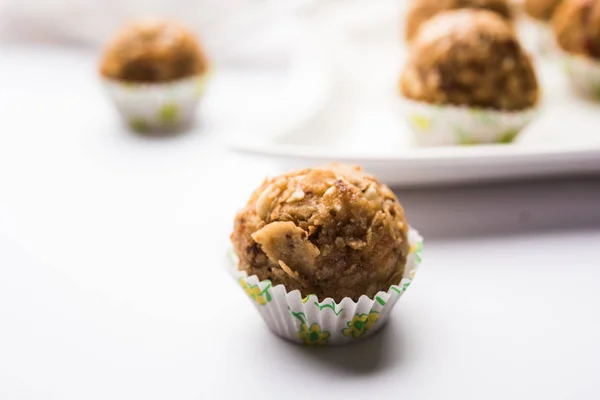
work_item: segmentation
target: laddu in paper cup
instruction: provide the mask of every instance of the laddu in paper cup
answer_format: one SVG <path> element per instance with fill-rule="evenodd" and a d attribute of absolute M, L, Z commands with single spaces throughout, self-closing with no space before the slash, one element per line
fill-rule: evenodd
<path fill-rule="evenodd" d="M 385 324 L 391 310 L 410 285 L 421 262 L 422 238 L 415 229 L 411 229 L 408 236 L 410 247 L 410 251 L 402 278 L 398 285 L 391 285 L 387 292 L 380 291 L 372 299 L 363 294 L 357 302 L 348 297 L 336 302 L 330 298 L 319 301 L 316 295 L 310 295 L 303 298 L 299 290 L 287 291 L 283 285 L 274 286 L 269 280 L 260 281 L 256 275 L 249 276 L 243 271 L 237 270 L 237 260 L 234 254 L 229 265 L 230 273 L 239 283 L 257 309 L 271 331 L 283 338 L 296 343 L 313 346 L 349 344 L 373 334 Z"/>
<path fill-rule="evenodd" d="M 493 109 L 446 105 L 439 105 L 404 99 L 403 104 L 403 113 L 413 133 L 414 140 L 417 145 L 422 146 L 469 145 L 499 143 L 511 143 L 524 127 L 532 121 L 537 113 L 537 108 L 532 108 L 516 111 L 504 111 Z"/>
<path fill-rule="evenodd" d="M 119 113 L 129 126 L 136 131 L 143 131 L 170 130 L 190 124 L 193 120 L 196 112 L 198 103 L 205 91 L 208 74 L 203 74 L 169 82 L 151 83 L 133 83 L 103 78 L 104 85 L 109 96 L 114 102 Z"/>
<path fill-rule="evenodd" d="M 567 75 L 571 84 L 576 91 L 596 101 L 600 101 L 600 61 L 581 55 L 570 54 L 562 50 L 556 50 L 563 68 Z"/>

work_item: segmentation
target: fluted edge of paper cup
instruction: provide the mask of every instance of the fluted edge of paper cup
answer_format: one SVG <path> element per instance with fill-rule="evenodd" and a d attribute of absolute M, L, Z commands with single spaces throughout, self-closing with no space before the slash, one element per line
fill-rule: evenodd
<path fill-rule="evenodd" d="M 567 76 L 573 88 L 578 92 L 593 100 L 600 102 L 600 61 L 581 55 L 572 54 L 557 48 L 556 53 L 561 65 Z"/>
<path fill-rule="evenodd" d="M 516 111 L 506 111 L 487 108 L 476 108 L 464 106 L 439 105 L 402 98 L 402 113 L 413 134 L 413 140 L 416 145 L 425 147 L 436 146 L 465 145 L 490 144 L 497 143 L 504 144 L 513 142 L 518 135 L 536 116 L 538 112 L 538 107 L 534 107 Z"/>
<path fill-rule="evenodd" d="M 205 92 L 210 74 L 206 73 L 172 81 L 156 83 L 131 83 L 102 77 L 102 83 L 108 95 L 116 106 L 117 110 L 126 123 L 133 129 L 137 131 L 167 130 L 190 124 L 193 120 L 196 113 L 198 103 Z"/>
<path fill-rule="evenodd" d="M 243 271 L 237 270 L 237 258 L 232 250 L 228 266 L 229 272 L 244 290 L 260 314 L 270 330 L 277 335 L 292 342 L 305 345 L 341 345 L 350 344 L 373 334 L 385 324 L 391 310 L 410 285 L 421 262 L 423 240 L 416 230 L 410 228 L 408 237 L 410 250 L 402 280 L 398 285 L 392 285 L 386 292 L 380 291 L 372 299 L 363 294 L 357 302 L 347 297 L 338 302 L 329 297 L 320 302 L 315 294 L 303 298 L 299 290 L 287 291 L 284 285 L 273 286 L 270 280 L 260 281 L 256 275 L 249 276 Z"/>

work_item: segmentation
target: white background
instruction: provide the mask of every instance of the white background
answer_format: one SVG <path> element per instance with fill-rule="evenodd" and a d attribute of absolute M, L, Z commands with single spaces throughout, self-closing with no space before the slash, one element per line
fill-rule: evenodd
<path fill-rule="evenodd" d="M 600 319 L 600 177 L 464 187 L 397 190 L 411 223 L 425 236 L 424 262 L 413 285 L 397 306 L 387 327 L 373 338 L 350 348 L 308 349 L 283 342 L 269 333 L 248 299 L 224 271 L 224 256 L 234 214 L 265 175 L 277 171 L 274 165 L 229 153 L 224 146 L 225 133 L 210 121 L 202 121 L 194 131 L 170 137 L 145 137 L 125 131 L 101 91 L 95 76 L 96 53 L 0 45 L 0 399 L 165 399 L 276 398 L 537 399 L 596 399 L 600 397 Z M 51 68 L 44 61 L 49 52 L 56 56 Z"/>

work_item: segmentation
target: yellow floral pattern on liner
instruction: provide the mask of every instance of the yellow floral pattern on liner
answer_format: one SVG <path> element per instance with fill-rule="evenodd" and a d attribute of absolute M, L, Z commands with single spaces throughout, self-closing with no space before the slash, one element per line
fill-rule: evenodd
<path fill-rule="evenodd" d="M 252 285 L 247 283 L 244 278 L 240 278 L 239 281 L 242 287 L 248 296 L 251 297 L 254 301 L 260 305 L 264 305 L 271 301 L 271 296 L 268 290 L 271 286 L 270 281 L 266 288 L 262 290 L 260 288 L 258 285 Z"/>
<path fill-rule="evenodd" d="M 163 105 L 159 111 L 159 121 L 166 123 L 172 123 L 176 121 L 179 115 L 179 108 L 176 104 L 172 103 L 168 103 Z"/>
<path fill-rule="evenodd" d="M 431 121 L 429 118 L 422 115 L 416 114 L 412 114 L 409 118 L 411 122 L 419 131 L 424 132 L 428 131 L 431 125 Z"/>
<path fill-rule="evenodd" d="M 342 332 L 345 336 L 355 338 L 355 339 L 360 337 L 369 331 L 374 326 L 377 321 L 379 317 L 379 313 L 375 312 L 371 312 L 367 314 L 355 314 L 352 320 L 347 323 L 347 328 L 342 329 Z"/>
<path fill-rule="evenodd" d="M 499 137 L 498 143 L 504 144 L 508 144 L 513 142 L 517 135 L 518 135 L 519 131 L 515 129 L 506 131 L 500 138 Z"/>
<path fill-rule="evenodd" d="M 330 336 L 330 332 L 322 330 L 322 327 L 318 323 L 314 323 L 309 326 L 307 320 L 306 315 L 302 312 L 295 312 L 291 311 L 292 316 L 300 321 L 300 330 L 296 332 L 298 337 L 302 342 L 303 344 L 311 346 L 315 345 L 319 346 L 326 345 Z"/>
<path fill-rule="evenodd" d="M 198 77 L 195 81 L 195 93 L 196 97 L 200 97 L 205 92 L 206 86 L 206 82 L 208 78 L 209 72 L 202 76 Z"/>
<path fill-rule="evenodd" d="M 148 129 L 148 125 L 144 119 L 140 117 L 134 117 L 130 119 L 129 123 L 132 129 L 139 132 L 145 131 Z"/>
<path fill-rule="evenodd" d="M 314 323 L 308 327 L 305 323 L 301 323 L 300 330 L 298 333 L 298 337 L 305 345 L 312 346 L 322 346 L 327 344 L 328 339 L 330 335 L 328 331 L 322 331 L 320 326 L 318 323 Z"/>

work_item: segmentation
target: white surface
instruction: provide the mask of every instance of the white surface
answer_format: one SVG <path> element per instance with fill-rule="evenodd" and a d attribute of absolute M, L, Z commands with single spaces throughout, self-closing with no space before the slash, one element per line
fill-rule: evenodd
<path fill-rule="evenodd" d="M 224 152 L 222 134 L 215 122 L 207 121 L 192 132 L 158 139 L 125 132 L 95 80 L 93 57 L 65 51 L 38 50 L 27 54 L 0 47 L 0 342 L 0 400 L 234 399 L 252 397 L 264 399 L 345 398 L 468 399 L 599 399 L 600 337 L 599 304 L 600 183 L 598 179 L 487 187 L 399 191 L 410 220 L 426 237 L 424 263 L 414 283 L 393 313 L 389 326 L 372 339 L 356 346 L 340 349 L 312 350 L 287 344 L 270 334 L 246 297 L 222 268 L 223 253 L 233 214 L 273 166 Z M 204 301 L 215 304 L 204 313 L 198 312 Z"/>
<path fill-rule="evenodd" d="M 286 168 L 305 166 L 339 160 L 364 165 L 386 182 L 398 185 L 421 185 L 457 182 L 548 176 L 600 171 L 600 136 L 596 127 L 600 122 L 600 105 L 589 101 L 574 94 L 558 64 L 547 58 L 539 58 L 537 65 L 543 93 L 540 116 L 524 130 L 513 145 L 484 145 L 470 147 L 418 148 L 412 142 L 412 135 L 402 112 L 402 103 L 396 90 L 399 75 L 405 55 L 400 39 L 401 33 L 399 3 L 384 1 L 375 6 L 366 1 L 354 1 L 355 7 L 336 9 L 321 16 L 321 23 L 339 32 L 337 48 L 333 55 L 336 65 L 336 84 L 329 102 L 323 112 L 309 124 L 299 130 L 262 132 L 262 135 L 249 137 L 243 132 L 232 139 L 230 146 L 242 152 L 271 157 Z"/>

